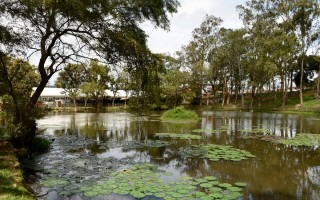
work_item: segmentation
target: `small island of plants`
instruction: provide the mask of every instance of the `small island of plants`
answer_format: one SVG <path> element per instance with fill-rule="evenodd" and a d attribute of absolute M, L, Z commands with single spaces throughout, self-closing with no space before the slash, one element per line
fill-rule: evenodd
<path fill-rule="evenodd" d="M 184 107 L 177 107 L 173 109 L 171 109 L 169 110 L 164 113 L 163 114 L 160 119 L 163 121 L 171 121 L 184 122 L 197 121 L 199 118 L 195 111 L 185 109 Z"/>

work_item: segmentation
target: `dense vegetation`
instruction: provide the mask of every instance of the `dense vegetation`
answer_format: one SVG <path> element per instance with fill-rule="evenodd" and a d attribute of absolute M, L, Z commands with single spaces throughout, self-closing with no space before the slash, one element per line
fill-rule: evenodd
<path fill-rule="evenodd" d="M 167 111 L 161 116 L 161 120 L 166 121 L 179 121 L 183 122 L 192 121 L 197 121 L 199 118 L 195 111 L 184 109 L 186 108 L 181 107 L 177 107 L 173 109 L 171 109 Z"/>
<path fill-rule="evenodd" d="M 75 104 L 80 92 L 84 93 L 86 99 L 93 99 L 98 110 L 105 89 L 111 89 L 114 93 L 120 89 L 131 92 L 134 96 L 130 100 L 130 107 L 153 109 L 171 108 L 184 104 L 198 104 L 216 107 L 232 104 L 241 109 L 250 109 L 261 108 L 266 99 L 274 105 L 269 107 L 286 107 L 290 101 L 289 97 L 294 89 L 299 90 L 299 109 L 305 106 L 303 91 L 307 89 L 315 91 L 312 97 L 319 98 L 320 79 L 313 76 L 319 73 L 320 57 L 308 53 L 318 49 L 316 45 L 319 41 L 319 2 L 310 0 L 285 1 L 281 0 L 253 0 L 237 7 L 240 17 L 243 21 L 244 27 L 240 29 L 227 29 L 221 26 L 222 19 L 212 15 L 207 15 L 203 22 L 192 33 L 191 41 L 174 55 L 160 54 L 154 55 L 146 45 L 147 34 L 138 26 L 145 21 L 151 21 L 157 27 L 169 29 L 168 15 L 176 12 L 179 5 L 178 0 L 132 1 L 94 1 L 18 0 L 5 0 L 0 2 L 0 17 L 8 19 L 0 22 L 0 89 L 2 107 L 9 122 L 8 131 L 14 144 L 19 147 L 30 146 L 36 134 L 35 119 L 43 114 L 44 110 L 36 106 L 38 98 L 52 76 L 61 71 L 55 85 L 65 89 Z M 32 66 L 22 58 L 31 58 L 38 59 L 37 66 Z M 34 85 L 37 88 L 30 97 L 31 89 Z"/>
<path fill-rule="evenodd" d="M 150 21 L 156 27 L 168 29 L 169 25 L 168 14 L 177 12 L 178 0 L 132 1 L 121 0 L 117 1 L 92 1 L 80 0 L 76 1 L 70 0 L 61 1 L 55 0 L 2 0 L 0 4 L 0 17 L 7 20 L 0 20 L 0 40 L 1 44 L 0 51 L 0 77 L 1 88 L 8 88 L 1 91 L 1 96 L 8 96 L 12 106 L 6 111 L 13 125 L 10 134 L 15 145 L 19 147 L 30 146 L 36 133 L 35 113 L 37 109 L 36 104 L 44 88 L 53 75 L 60 71 L 62 67 L 68 63 L 81 63 L 97 57 L 102 62 L 119 67 L 125 66 L 133 73 L 144 70 L 154 61 L 154 57 L 146 45 L 146 35 L 139 25 L 145 21 Z M 25 69 L 21 69 L 22 64 L 15 64 L 21 57 L 37 59 L 36 73 L 38 78 L 32 78 Z M 30 95 L 31 91 L 21 90 L 21 86 L 31 87 L 36 86 L 36 90 Z M 20 84 L 24 79 L 32 81 L 25 84 Z M 17 73 L 25 74 L 15 78 Z M 17 67 L 11 71 L 11 66 Z"/>

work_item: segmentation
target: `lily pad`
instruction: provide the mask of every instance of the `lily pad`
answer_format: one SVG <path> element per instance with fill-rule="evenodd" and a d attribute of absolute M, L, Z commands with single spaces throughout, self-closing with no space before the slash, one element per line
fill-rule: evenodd
<path fill-rule="evenodd" d="M 232 187 L 232 185 L 228 183 L 221 183 L 217 185 L 222 188 L 227 188 Z"/>
<path fill-rule="evenodd" d="M 94 191 L 86 191 L 85 193 L 84 191 L 84 196 L 89 197 L 93 197 L 98 195 L 98 192 Z"/>
<path fill-rule="evenodd" d="M 203 183 L 208 182 L 208 180 L 204 178 L 198 178 L 194 180 L 198 183 Z"/>
<path fill-rule="evenodd" d="M 209 188 L 213 186 L 211 183 L 203 183 L 199 185 L 204 188 Z"/>
<path fill-rule="evenodd" d="M 218 179 L 217 178 L 213 176 L 207 176 L 203 178 L 210 181 L 214 181 Z"/>
<path fill-rule="evenodd" d="M 242 191 L 242 188 L 233 186 L 229 187 L 226 189 L 232 192 L 238 192 Z"/>
<path fill-rule="evenodd" d="M 190 156 L 207 158 L 212 161 L 228 160 L 229 161 L 240 161 L 246 159 L 255 157 L 254 155 L 247 151 L 234 148 L 230 146 L 226 146 L 213 144 L 207 144 L 209 145 L 193 146 L 192 146 L 184 150 L 179 152 L 180 155 L 184 157 L 184 156 L 188 157 Z"/>
<path fill-rule="evenodd" d="M 52 187 L 62 185 L 67 185 L 69 182 L 66 180 L 52 178 L 48 178 L 43 181 L 42 182 L 43 185 L 47 187 Z"/>
<path fill-rule="evenodd" d="M 217 130 L 203 129 L 196 129 L 191 131 L 194 133 L 220 133 L 224 130 Z"/>
<path fill-rule="evenodd" d="M 237 182 L 233 184 L 236 186 L 241 187 L 245 187 L 248 185 L 246 183 L 242 182 Z"/>
<path fill-rule="evenodd" d="M 131 195 L 137 198 L 141 198 L 145 196 L 146 195 L 138 191 L 133 191 L 129 193 L 131 194 Z"/>
<path fill-rule="evenodd" d="M 317 147 L 320 146 L 320 134 L 316 134 L 302 133 L 297 135 L 293 138 L 289 139 L 282 139 L 278 142 L 286 145 L 297 146 L 307 146 L 311 147 L 313 146 Z"/>
<path fill-rule="evenodd" d="M 202 137 L 198 135 L 187 134 L 169 133 L 157 133 L 154 135 L 160 138 L 166 138 L 181 139 L 181 140 L 184 139 L 201 139 Z"/>

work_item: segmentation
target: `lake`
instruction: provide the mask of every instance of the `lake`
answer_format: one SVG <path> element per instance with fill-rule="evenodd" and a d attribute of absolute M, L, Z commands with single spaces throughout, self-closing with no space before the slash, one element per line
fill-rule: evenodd
<path fill-rule="evenodd" d="M 176 199 L 282 199 L 320 199 L 320 149 L 318 145 L 312 146 L 297 146 L 279 143 L 280 139 L 291 139 L 303 134 L 320 134 L 320 118 L 312 115 L 281 114 L 271 113 L 226 111 L 199 111 L 200 120 L 196 122 L 182 123 L 163 122 L 159 120 L 161 112 L 139 113 L 121 112 L 99 113 L 52 113 L 37 122 L 39 129 L 43 130 L 43 135 L 54 140 L 51 150 L 47 153 L 36 158 L 37 165 L 44 171 L 41 176 L 40 186 L 42 191 L 48 193 L 42 199 L 63 199 L 63 196 L 76 196 L 81 199 L 103 199 L 103 195 L 112 196 L 116 199 Z M 138 178 L 146 182 L 138 183 L 124 179 L 134 175 L 135 178 L 144 172 L 154 179 Z M 122 177 L 124 186 L 128 181 L 132 184 L 126 186 L 128 190 L 120 190 L 120 180 L 113 177 Z M 197 138 L 175 137 L 180 136 L 196 135 Z M 242 151 L 248 153 L 236 158 Z M 233 156 L 228 158 L 225 149 Z M 137 167 L 136 163 L 148 165 Z M 116 189 L 112 184 L 119 184 Z M 217 147 L 218 153 L 212 150 Z M 138 168 L 143 170 L 135 173 Z M 160 194 L 159 187 L 163 187 Z M 136 194 L 133 190 L 140 190 Z M 181 187 L 188 188 L 182 191 Z M 129 186 L 135 188 L 130 190 Z M 146 184 L 151 187 L 146 188 Z"/>

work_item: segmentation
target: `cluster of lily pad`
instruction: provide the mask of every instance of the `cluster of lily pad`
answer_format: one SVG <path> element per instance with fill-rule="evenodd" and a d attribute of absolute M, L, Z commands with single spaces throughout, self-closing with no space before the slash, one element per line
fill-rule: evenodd
<path fill-rule="evenodd" d="M 129 167 L 119 170 L 103 171 L 105 172 L 102 179 L 94 181 L 87 180 L 83 181 L 77 181 L 77 179 L 64 178 L 55 176 L 53 171 L 49 172 L 54 176 L 48 176 L 42 181 L 42 185 L 52 190 L 58 191 L 59 195 L 64 196 L 69 196 L 75 194 L 79 194 L 86 199 L 89 199 L 98 195 L 106 195 L 106 196 L 114 194 L 123 195 L 130 195 L 137 199 L 145 197 L 156 197 L 168 200 L 173 199 L 237 199 L 242 196 L 242 191 L 246 184 L 241 182 L 236 183 L 232 185 L 228 183 L 220 183 L 215 176 L 208 176 L 201 178 L 181 177 L 178 181 L 172 182 L 164 182 L 165 177 L 173 175 L 172 173 L 157 169 L 157 166 L 149 163 L 141 163 L 131 165 Z M 83 166 L 89 160 L 80 162 L 74 164 L 74 166 Z"/>
<path fill-rule="evenodd" d="M 320 146 L 320 134 L 319 134 L 302 133 L 297 135 L 293 138 L 287 139 L 280 139 L 279 142 L 280 143 L 287 145 L 296 146 L 305 146 L 312 147 L 312 146 L 316 147 Z"/>
<path fill-rule="evenodd" d="M 57 139 L 54 143 L 51 150 L 42 162 L 47 163 L 44 164 L 45 172 L 41 184 L 47 188 L 49 192 L 53 191 L 57 192 L 60 196 L 69 196 L 78 194 L 85 199 L 90 199 L 98 195 L 124 195 L 133 197 L 138 199 L 145 197 L 154 197 L 166 199 L 237 199 L 242 196 L 242 188 L 246 183 L 236 183 L 232 185 L 228 183 L 219 183 L 216 178 L 212 176 L 194 179 L 190 177 L 184 177 L 174 182 L 166 182 L 166 176 L 171 176 L 172 173 L 158 170 L 156 165 L 150 164 L 137 164 L 127 159 L 105 158 L 98 158 L 91 154 L 84 153 L 68 154 L 60 143 L 65 144 L 67 140 Z M 216 156 L 221 156 L 224 150 L 229 150 L 230 158 L 237 159 L 238 151 L 243 153 L 246 151 L 240 150 L 232 151 L 233 147 L 217 145 L 203 145 L 199 147 L 204 157 L 213 160 L 214 151 L 219 152 Z M 133 141 L 129 143 L 132 148 L 165 146 L 171 144 L 160 140 L 148 141 L 139 143 Z M 194 139 L 188 134 L 175 134 L 174 138 L 185 139 Z M 78 142 L 76 138 L 72 138 L 76 140 L 74 148 L 82 146 L 82 139 Z M 51 159 L 58 156 L 62 160 Z M 226 155 L 220 159 L 227 159 Z M 197 139 L 201 136 L 195 135 L 191 135 L 199 137 L 194 138 Z"/>
<path fill-rule="evenodd" d="M 179 153 L 184 157 L 195 157 L 206 158 L 212 161 L 218 161 L 222 160 L 233 161 L 239 161 L 250 158 L 254 158 L 255 156 L 249 152 L 245 150 L 242 150 L 234 148 L 230 146 L 219 145 L 213 144 L 209 144 L 205 145 L 197 146 L 196 145 L 189 147 Z"/>
<path fill-rule="evenodd" d="M 210 129 L 196 129 L 191 131 L 194 133 L 221 133 L 225 131 L 225 129 L 212 130 Z"/>
<path fill-rule="evenodd" d="M 180 178 L 179 181 L 166 183 L 160 177 L 171 175 L 171 173 L 158 171 L 155 165 L 149 164 L 136 164 L 125 170 L 115 172 L 111 174 L 109 178 L 93 186 L 82 186 L 80 189 L 85 197 L 93 197 L 99 195 L 107 195 L 111 194 L 130 195 L 138 199 L 148 196 L 163 198 L 168 200 L 173 199 L 221 199 L 225 198 L 230 199 L 236 199 L 242 196 L 242 190 L 247 184 L 239 182 L 233 185 L 226 183 L 222 183 L 218 182 L 216 177 L 210 176 L 194 179 L 187 177 Z"/>
<path fill-rule="evenodd" d="M 161 138 L 165 138 L 180 139 L 200 139 L 203 138 L 199 135 L 187 134 L 183 133 L 185 134 L 171 133 L 156 133 L 155 136 Z"/>
<path fill-rule="evenodd" d="M 269 129 L 255 128 L 253 129 L 245 129 L 239 130 L 239 132 L 244 133 L 268 133 L 271 131 Z"/>
<path fill-rule="evenodd" d="M 170 142 L 158 140 L 147 140 L 143 141 L 132 141 L 126 142 L 126 144 L 121 147 L 124 149 L 136 149 L 150 147 L 154 147 L 156 148 L 168 146 L 170 145 Z"/>
<path fill-rule="evenodd" d="M 265 141 L 272 142 L 278 142 L 281 137 L 276 135 L 241 135 L 243 136 L 239 136 L 238 138 L 245 139 L 253 139 Z"/>

